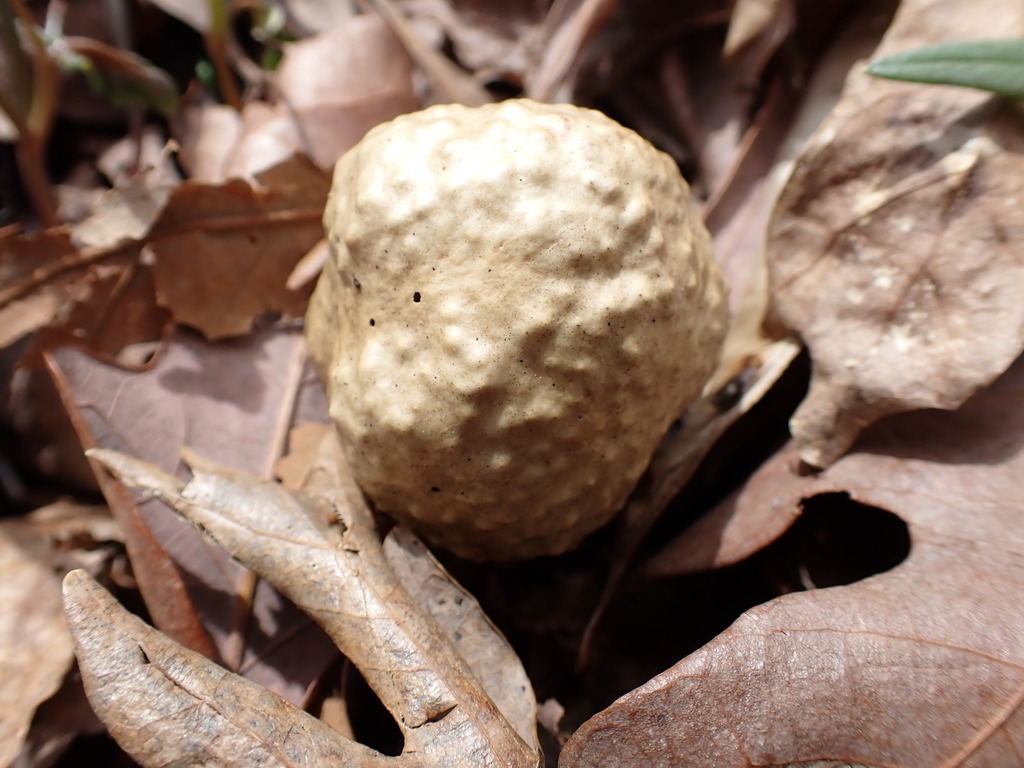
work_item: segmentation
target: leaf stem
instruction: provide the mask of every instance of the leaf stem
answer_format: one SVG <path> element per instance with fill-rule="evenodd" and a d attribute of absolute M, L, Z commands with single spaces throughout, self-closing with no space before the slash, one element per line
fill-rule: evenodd
<path fill-rule="evenodd" d="M 214 69 L 221 95 L 225 102 L 239 111 L 243 105 L 240 93 L 227 59 L 226 48 L 229 18 L 226 0 L 209 0 L 211 13 L 211 21 L 210 28 L 204 36 L 204 44 Z"/>
<path fill-rule="evenodd" d="M 50 191 L 50 184 L 45 161 L 45 142 L 32 131 L 21 135 L 15 149 L 15 154 L 24 191 L 42 225 L 47 228 L 59 226 L 60 222 Z"/>
<path fill-rule="evenodd" d="M 26 35 L 32 48 L 32 91 L 31 100 L 26 120 L 29 131 L 44 145 L 48 138 L 56 108 L 58 77 L 56 65 L 52 59 L 23 0 L 10 0 L 15 12 L 26 28 Z"/>
<path fill-rule="evenodd" d="M 3 36 L 0 42 L 10 63 L 14 87 L 18 94 L 0 93 L 0 108 L 12 122 L 18 133 L 15 154 L 24 191 L 42 225 L 46 227 L 56 226 L 60 224 L 52 199 L 45 160 L 45 150 L 51 129 L 57 101 L 58 74 L 55 66 L 31 16 L 22 0 L 0 0 L 0 9 L 4 13 Z M 18 39 L 14 25 L 15 16 L 23 23 L 31 48 L 31 69 Z"/>

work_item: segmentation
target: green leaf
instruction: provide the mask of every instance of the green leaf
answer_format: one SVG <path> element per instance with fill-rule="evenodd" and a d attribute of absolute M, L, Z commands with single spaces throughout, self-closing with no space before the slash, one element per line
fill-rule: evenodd
<path fill-rule="evenodd" d="M 905 81 L 963 86 L 985 90 L 1009 97 L 1024 98 L 1024 39 L 1000 39 L 950 42 L 926 47 L 882 57 L 869 63 L 867 70 L 869 74 L 884 78 Z"/>

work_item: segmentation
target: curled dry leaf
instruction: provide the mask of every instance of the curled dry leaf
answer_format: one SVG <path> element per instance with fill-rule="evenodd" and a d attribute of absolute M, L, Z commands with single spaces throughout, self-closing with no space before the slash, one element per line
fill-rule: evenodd
<path fill-rule="evenodd" d="M 1018 119 L 982 94 L 967 90 L 883 82 L 856 71 L 849 79 L 841 102 L 807 145 L 779 201 L 770 229 L 768 257 L 776 319 L 800 333 L 810 348 L 814 367 L 810 392 L 791 422 L 803 461 L 825 467 L 847 450 L 864 426 L 888 414 L 916 408 L 954 408 L 1005 370 L 1024 346 L 1024 266 L 1018 245 L 1024 236 L 1024 139 Z M 950 0 L 916 0 L 904 3 L 878 53 L 886 53 L 948 38 L 1020 35 L 1024 29 L 1024 9 L 1009 0 L 993 0 L 967 5 Z"/>
<path fill-rule="evenodd" d="M 593 718 L 576 733 L 562 756 L 562 768 L 633 766 L 694 766 L 805 765 L 815 759 L 910 768 L 1006 766 L 1019 764 L 1024 725 L 1024 617 L 1019 592 L 1024 575 L 1024 382 L 1023 358 L 1002 377 L 955 412 L 924 411 L 896 416 L 867 430 L 854 451 L 817 476 L 797 474 L 791 450 L 780 453 L 745 487 L 732 507 L 733 525 L 750 530 L 765 527 L 766 505 L 785 521 L 804 500 L 826 493 L 846 493 L 856 502 L 895 512 L 909 525 L 912 545 L 909 557 L 893 570 L 850 585 L 788 595 L 749 611 L 715 640 Z"/>
<path fill-rule="evenodd" d="M 243 768 L 259 765 L 304 766 L 352 765 L 361 768 L 386 765 L 384 758 L 354 742 L 345 739 L 308 714 L 256 684 L 231 673 L 202 656 L 180 646 L 124 610 L 113 597 L 82 571 L 72 571 L 65 579 L 64 591 L 68 619 L 89 700 L 118 743 L 142 765 L 154 768 L 178 763 Z"/>
<path fill-rule="evenodd" d="M 536 744 L 535 724 L 537 707 L 530 682 L 515 652 L 483 612 L 476 599 L 455 582 L 417 537 L 401 527 L 396 527 L 385 537 L 383 552 L 388 564 L 419 607 L 425 609 L 450 638 L 458 653 L 467 663 L 486 692 L 524 740 L 531 745 Z M 363 498 L 344 463 L 333 424 L 301 423 L 293 429 L 290 436 L 291 451 L 278 464 L 278 470 L 290 487 L 333 493 L 341 487 L 350 498 Z"/>
<path fill-rule="evenodd" d="M 663 578 L 721 568 L 741 561 L 773 542 L 800 516 L 801 509 L 786 504 L 784 499 L 774 494 L 775 483 L 786 482 L 799 460 L 794 444 L 790 444 L 784 453 L 788 461 L 780 455 L 760 468 L 746 485 L 699 519 L 662 548 L 643 565 L 643 574 L 650 578 Z M 737 514 L 736 509 L 742 503 L 745 514 Z M 763 496 L 757 494 L 758 489 L 765 491 Z"/>
<path fill-rule="evenodd" d="M 420 545 L 408 534 L 395 534 L 386 557 L 375 532 L 371 514 L 352 480 L 338 473 L 340 451 L 329 451 L 334 463 L 322 466 L 312 476 L 303 497 L 242 472 L 213 467 L 192 456 L 194 479 L 187 484 L 151 465 L 113 451 L 92 452 L 126 482 L 145 487 L 220 542 L 232 555 L 270 581 L 319 623 L 358 668 L 396 720 L 405 740 L 403 755 L 392 764 L 538 766 L 540 761 L 534 723 L 536 709 L 529 683 L 510 650 L 487 654 L 505 642 L 487 624 L 462 621 L 466 612 L 455 606 L 455 631 L 464 635 L 456 641 L 412 599 L 402 582 L 421 584 L 446 580 L 443 571 L 416 551 Z M 82 627 L 94 628 L 105 619 L 78 606 L 71 596 L 69 614 L 91 700 L 102 718 L 114 727 L 126 708 L 134 707 L 140 695 L 130 668 L 138 666 L 137 655 L 110 664 L 100 643 L 82 646 Z M 136 726 L 159 729 L 167 750 L 161 758 L 195 759 L 197 746 L 192 734 L 164 715 L 175 708 L 173 699 Z M 325 749 L 296 763 L 312 766 L 365 758 L 362 748 L 336 737 Z M 438 598 L 429 601 L 431 613 L 451 611 L 451 599 L 464 604 L 472 598 L 441 584 Z M 162 765 L 134 741 L 132 732 L 114 731 L 128 751 L 147 765 Z M 287 710 L 267 726 L 285 734 L 296 713 Z M 489 694 L 489 685 L 504 687 L 496 698 L 517 703 L 509 712 L 502 712 Z M 230 695 L 233 684 L 215 686 L 223 695 Z M 479 633 L 471 644 L 464 634 L 471 630 Z M 251 765 L 236 758 L 226 765 Z M 241 709 L 250 718 L 260 712 Z M 509 669 L 496 669 L 496 658 Z M 473 653 L 459 653 L 479 643 Z M 334 761 L 323 760 L 333 749 Z M 239 692 L 253 690 L 245 683 Z M 403 580 L 395 570 L 407 572 Z"/>

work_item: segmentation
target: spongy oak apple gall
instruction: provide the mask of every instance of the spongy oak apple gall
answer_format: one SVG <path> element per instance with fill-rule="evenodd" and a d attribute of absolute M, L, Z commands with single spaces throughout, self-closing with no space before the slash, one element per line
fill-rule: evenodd
<path fill-rule="evenodd" d="M 457 554 L 480 559 L 516 559 L 564 552 L 619 511 L 670 423 L 698 396 L 717 362 L 728 321 L 724 281 L 712 259 L 710 239 L 691 203 L 689 189 L 672 160 L 636 134 L 594 110 L 514 100 L 484 107 L 436 106 L 377 127 L 338 162 L 324 218 L 331 254 L 306 314 L 308 346 L 328 389 L 330 411 L 355 477 L 376 506 Z"/>

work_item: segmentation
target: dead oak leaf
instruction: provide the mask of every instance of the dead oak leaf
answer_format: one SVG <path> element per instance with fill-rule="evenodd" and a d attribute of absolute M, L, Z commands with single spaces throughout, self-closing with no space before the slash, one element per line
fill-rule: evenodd
<path fill-rule="evenodd" d="M 145 765 L 164 765 L 168 760 L 209 761 L 240 768 L 268 760 L 283 761 L 277 752 L 287 746 L 289 764 L 528 766 L 539 765 L 532 689 L 514 653 L 484 620 L 468 594 L 459 592 L 411 534 L 396 530 L 381 546 L 368 508 L 349 474 L 334 471 L 343 464 L 339 448 L 329 449 L 302 496 L 242 472 L 212 466 L 189 454 L 195 478 L 187 484 L 147 463 L 110 451 L 92 453 L 127 483 L 147 488 L 213 537 L 241 562 L 259 572 L 318 622 L 358 668 L 396 720 L 405 741 L 402 756 L 386 758 L 349 741 L 294 709 L 278 706 L 270 695 L 198 658 L 186 654 L 130 619 L 131 634 L 146 634 L 145 656 L 156 641 L 164 647 L 157 662 L 146 666 L 137 651 L 111 650 L 125 617 L 106 601 L 96 606 L 96 588 L 73 574 L 66 584 L 68 615 L 90 701 L 124 748 Z M 246 751 L 233 754 L 221 744 L 244 738 Z M 284 734 L 301 735 L 294 749 Z M 151 752 L 154 741 L 164 745 L 158 755 Z M 224 735 L 195 739 L 194 732 Z M 149 703 L 146 709 L 137 706 L 141 696 Z"/>
<path fill-rule="evenodd" d="M 38 338 L 33 349 L 45 349 L 56 340 L 69 341 L 112 356 L 129 344 L 157 339 L 168 318 L 166 311 L 156 305 L 153 296 L 152 275 L 148 266 L 138 263 L 138 243 L 118 238 L 99 247 L 77 248 L 74 243 L 75 229 L 63 227 L 25 235 L 16 234 L 0 235 L 0 348 L 5 348 L 30 333 L 46 329 L 46 338 Z"/>
<path fill-rule="evenodd" d="M 916 408 L 954 408 L 1005 370 L 1024 347 L 1024 263 L 1018 244 L 1024 236 L 1024 139 L 1018 119 L 977 91 L 881 82 L 857 71 L 850 76 L 843 99 L 807 145 L 779 201 L 770 227 L 768 259 L 775 317 L 788 328 L 797 330 L 810 348 L 814 368 L 810 392 L 791 422 L 803 460 L 815 466 L 826 466 L 844 453 L 865 426 L 885 415 Z M 967 6 L 946 0 L 916 0 L 903 5 L 878 53 L 891 52 L 942 38 L 1020 34 L 1024 29 L 1024 8 L 1002 0 Z"/>
<path fill-rule="evenodd" d="M 49 340 L 71 340 L 99 352 L 113 355 L 129 343 L 157 339 L 168 317 L 153 301 L 152 277 L 147 266 L 138 262 L 139 242 L 147 236 L 172 193 L 173 185 L 146 186 L 132 182 L 104 193 L 97 208 L 85 219 L 74 224 L 25 235 L 12 231 L 0 233 L 0 349 L 29 333 L 47 327 Z M 45 343 L 37 343 L 36 348 L 46 348 Z"/>
<path fill-rule="evenodd" d="M 270 102 L 251 100 L 240 111 L 203 101 L 185 106 L 177 131 L 182 148 L 182 162 L 196 178 L 219 181 L 233 177 L 248 178 L 298 152 L 326 171 L 371 128 L 421 106 L 413 90 L 413 66 L 403 46 L 381 18 L 366 14 L 345 19 L 336 27 L 300 41 L 285 43 L 282 60 L 269 79 Z M 193 92 L 189 101 L 198 102 Z"/>
<path fill-rule="evenodd" d="M 121 193 L 110 197 L 112 208 L 98 210 L 92 218 L 76 225 L 25 235 L 8 230 L 0 231 L 0 349 L 43 327 L 53 329 L 55 338 L 73 338 L 83 347 L 113 355 L 126 343 L 155 340 L 166 323 L 168 313 L 179 322 L 193 326 L 212 339 L 248 333 L 258 317 L 268 313 L 303 314 L 309 290 L 291 290 L 286 283 L 294 267 L 322 236 L 320 221 L 329 183 L 328 176 L 301 159 L 292 158 L 263 172 L 254 182 L 235 180 L 219 184 L 183 182 L 165 198 L 159 194 Z"/>
<path fill-rule="evenodd" d="M 768 504 L 784 516 L 818 494 L 842 492 L 860 503 L 895 512 L 909 525 L 912 547 L 908 559 L 892 570 L 851 585 L 787 595 L 749 611 L 715 640 L 593 718 L 578 731 L 562 754 L 562 768 L 589 766 L 781 766 L 828 760 L 906 768 L 1006 766 L 1019 764 L 1024 728 L 1024 616 L 1019 595 L 1024 577 L 1024 367 L 1022 358 L 1002 377 L 954 412 L 923 411 L 895 416 L 868 429 L 854 451 L 817 476 L 798 475 L 791 450 L 779 453 L 741 492 L 732 509 L 734 525 L 741 530 L 747 517 L 756 524 Z"/>
<path fill-rule="evenodd" d="M 215 186 L 185 181 L 179 186 L 159 220 L 147 245 L 152 254 L 158 304 L 169 309 L 176 320 L 200 330 L 211 340 L 240 335 L 250 331 L 256 318 L 273 311 L 295 316 L 303 314 L 309 292 L 290 290 L 285 284 L 296 263 L 322 236 L 320 220 L 328 189 L 328 175 L 310 169 L 295 182 L 264 187 L 236 179 Z"/>
<path fill-rule="evenodd" d="M 332 30 L 304 40 L 285 44 L 282 60 L 273 77 L 276 98 L 275 111 L 278 117 L 287 117 L 299 148 L 321 168 L 330 172 L 340 155 L 356 144 L 372 127 L 420 107 L 413 89 L 413 66 L 402 44 L 383 20 L 374 15 L 360 15 L 348 19 Z M 248 137 L 244 133 L 235 152 L 243 152 Z"/>

